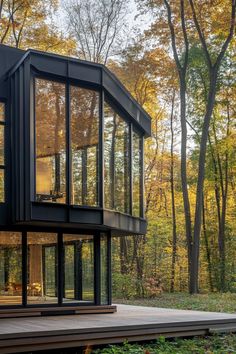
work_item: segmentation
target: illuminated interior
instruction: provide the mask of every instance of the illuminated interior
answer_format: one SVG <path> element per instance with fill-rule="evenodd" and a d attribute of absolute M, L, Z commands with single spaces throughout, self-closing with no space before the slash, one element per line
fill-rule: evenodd
<path fill-rule="evenodd" d="M 19 232 L 1 232 L 0 234 L 0 305 L 21 305 L 23 300 L 23 292 L 26 287 L 26 301 L 28 305 L 57 304 L 61 301 L 65 304 L 82 303 L 95 303 L 95 286 L 94 282 L 95 276 L 95 255 L 96 247 L 100 247 L 100 245 L 95 247 L 94 235 L 63 234 L 63 252 L 59 255 L 58 248 L 58 233 L 32 232 L 23 235 Z M 100 242 L 102 248 L 100 260 L 101 272 L 101 303 L 108 304 L 108 251 L 107 236 L 102 233 Z M 59 297 L 59 279 L 62 279 L 62 291 L 61 300 Z M 61 274 L 58 266 L 59 261 L 62 265 Z M 24 274 L 24 263 L 27 267 L 27 274 Z M 28 280 L 24 286 L 23 278 Z M 26 250 L 26 259 L 22 256 Z"/>

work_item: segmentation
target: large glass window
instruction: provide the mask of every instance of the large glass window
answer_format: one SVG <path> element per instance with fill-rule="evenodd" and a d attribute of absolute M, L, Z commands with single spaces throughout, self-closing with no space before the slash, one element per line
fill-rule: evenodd
<path fill-rule="evenodd" d="M 104 109 L 104 181 L 105 203 L 105 207 L 109 209 L 113 209 L 121 212 L 128 213 L 130 212 L 130 158 L 129 153 L 130 149 L 129 130 L 129 126 L 127 122 L 121 118 L 117 112 L 106 103 L 105 102 Z"/>
<path fill-rule="evenodd" d="M 1 102 L 0 103 L 0 203 L 5 201 L 5 104 Z"/>
<path fill-rule="evenodd" d="M 65 102 L 65 85 L 57 82 L 40 79 L 35 79 L 35 99 L 36 129 L 36 201 L 45 201 L 61 203 L 66 203 L 66 125 Z"/>
<path fill-rule="evenodd" d="M 70 199 L 70 204 L 85 206 L 99 206 L 99 180 L 100 166 L 99 161 L 100 95 L 97 91 L 72 85 L 67 86 L 63 83 L 37 78 L 35 82 L 35 92 L 36 168 L 36 200 L 40 202 L 46 202 L 67 203 Z M 104 202 L 105 208 L 128 214 L 131 214 L 131 192 L 133 198 L 132 215 L 140 218 L 142 198 L 141 191 L 142 139 L 138 132 L 131 130 L 132 126 L 122 117 L 114 107 L 105 101 L 104 107 Z M 0 110 L 0 201 L 4 200 L 4 114 Z M 130 189 L 131 174 L 133 178 L 132 182 L 133 190 Z M 132 136 L 133 145 L 131 150 L 130 136 Z M 66 97 L 70 97 L 70 102 L 66 102 Z M 66 175 L 70 176 L 70 181 L 67 181 Z M 70 196 L 65 195 L 69 189 Z"/>
<path fill-rule="evenodd" d="M 70 122 L 71 126 L 71 146 L 72 168 L 72 178 L 71 199 L 71 203 L 77 205 L 87 205 L 94 206 L 98 205 L 98 160 L 99 126 L 99 96 L 98 92 L 74 86 L 71 86 L 70 91 L 70 95 L 71 99 L 70 103 L 71 111 L 71 118 Z"/>
<path fill-rule="evenodd" d="M 94 241 L 93 236 L 87 235 L 83 236 L 79 235 L 74 235 L 66 234 L 63 235 L 64 255 L 64 287 L 63 302 L 67 303 L 70 302 L 94 302 Z"/>
<path fill-rule="evenodd" d="M 108 288 L 109 284 L 108 277 L 109 268 L 108 249 L 110 246 L 107 234 L 102 233 L 100 239 L 100 267 L 94 270 L 95 260 L 95 252 L 97 252 L 95 245 L 99 246 L 98 242 L 94 243 L 94 235 L 63 234 L 63 252 L 58 252 L 58 234 L 54 233 L 38 232 L 30 232 L 22 236 L 20 232 L 1 232 L 0 234 L 0 305 L 17 305 L 22 304 L 23 289 L 27 290 L 27 304 L 36 306 L 43 305 L 58 304 L 58 300 L 62 300 L 63 304 L 84 303 L 94 304 L 95 286 L 95 270 L 100 286 L 101 304 L 108 304 Z M 22 278 L 22 265 L 27 265 L 26 273 Z M 63 289 L 62 293 L 57 290 L 62 281 Z M 27 252 L 27 257 L 22 260 L 22 256 Z M 58 260 L 62 266 L 58 268 Z M 23 279 L 28 280 L 23 285 Z M 62 294 L 62 299 L 57 297 Z"/>
<path fill-rule="evenodd" d="M 141 201 L 141 155 L 141 137 L 134 130 L 133 133 L 133 156 L 132 161 L 133 181 L 133 211 L 133 215 L 137 217 L 140 217 L 140 213 L 141 207 L 140 209 Z"/>
<path fill-rule="evenodd" d="M 22 303 L 22 238 L 20 233 L 14 232 L 0 232 L 0 305 L 17 305 Z"/>
<path fill-rule="evenodd" d="M 57 292 L 57 234 L 32 232 L 27 234 L 28 265 L 27 302 L 29 304 L 58 303 Z"/>

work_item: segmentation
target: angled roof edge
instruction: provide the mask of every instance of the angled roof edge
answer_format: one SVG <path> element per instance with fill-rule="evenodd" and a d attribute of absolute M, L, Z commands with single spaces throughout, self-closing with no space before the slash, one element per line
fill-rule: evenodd
<path fill-rule="evenodd" d="M 117 85 L 118 85 L 125 95 L 129 97 L 129 98 L 135 105 L 144 115 L 150 122 L 150 127 L 151 125 L 151 118 L 150 116 L 144 109 L 136 100 L 126 88 L 116 76 L 116 75 L 111 72 L 104 64 L 96 63 L 90 61 L 78 59 L 76 58 L 58 54 L 45 52 L 37 50 L 31 49 L 27 49 L 29 50 L 26 50 L 22 57 L 8 72 L 7 76 L 9 77 L 13 75 L 14 73 L 24 62 L 31 54 L 35 55 L 46 56 L 53 58 L 60 59 L 64 61 L 77 63 L 94 67 L 99 68 L 106 72 L 106 73 L 110 78 L 114 80 Z M 146 136 L 150 136 L 151 134 L 151 127 L 149 133 L 146 130 Z"/>

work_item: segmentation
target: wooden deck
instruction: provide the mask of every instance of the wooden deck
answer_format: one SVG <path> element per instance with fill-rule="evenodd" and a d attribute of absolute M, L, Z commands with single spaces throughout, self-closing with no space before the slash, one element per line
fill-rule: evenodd
<path fill-rule="evenodd" d="M 76 315 L 60 316 L 52 316 L 25 318 L 6 318 L 0 320 L 0 353 L 19 353 L 21 352 L 61 348 L 78 347 L 89 345 L 98 345 L 110 343 L 121 343 L 125 340 L 132 341 L 149 340 L 154 339 L 161 335 L 168 337 L 200 335 L 212 332 L 227 331 L 236 332 L 236 315 L 232 314 L 178 310 L 123 305 L 118 305 L 117 309 L 117 313 L 109 314 Z"/>

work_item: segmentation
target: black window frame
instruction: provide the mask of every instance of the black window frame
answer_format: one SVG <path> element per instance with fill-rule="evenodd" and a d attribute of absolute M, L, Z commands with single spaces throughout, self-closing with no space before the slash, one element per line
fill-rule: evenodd
<path fill-rule="evenodd" d="M 101 173 L 102 159 L 102 142 L 100 138 L 102 129 L 102 114 L 101 116 L 102 108 L 102 89 L 94 85 L 81 83 L 76 81 L 47 74 L 41 73 L 39 74 L 33 70 L 31 72 L 31 79 L 33 84 L 33 88 L 32 92 L 33 98 L 32 100 L 33 104 L 33 124 L 34 156 L 32 157 L 33 165 L 34 176 L 32 181 L 33 185 L 33 195 L 31 199 L 31 202 L 43 204 L 46 202 L 37 201 L 36 195 L 36 106 L 35 102 L 36 96 L 36 80 L 41 79 L 47 81 L 51 81 L 63 84 L 65 85 L 65 116 L 66 142 L 65 140 L 66 162 L 65 166 L 66 172 L 65 176 L 66 182 L 66 199 L 65 203 L 51 202 L 47 202 L 46 204 L 56 205 L 63 206 L 71 206 L 77 208 L 83 207 L 84 208 L 98 209 L 102 207 L 101 186 L 102 180 L 100 177 Z M 71 89 L 70 91 L 71 86 L 78 87 L 82 89 L 94 91 L 98 93 L 99 99 L 98 106 L 99 104 L 99 119 L 98 140 L 99 140 L 97 152 L 97 176 L 96 187 L 97 195 L 96 197 L 97 201 L 97 205 L 75 204 L 71 203 L 72 163 L 71 138 L 71 112 L 70 105 Z"/>
<path fill-rule="evenodd" d="M 82 82 L 76 80 L 41 72 L 39 73 L 32 69 L 31 70 L 31 78 L 33 85 L 32 96 L 33 94 L 33 126 L 34 144 L 33 169 L 34 177 L 31 182 L 33 185 L 33 195 L 30 200 L 35 204 L 44 204 L 70 208 L 79 208 L 101 210 L 101 209 L 106 210 L 136 218 L 145 219 L 144 194 L 144 133 L 130 118 L 127 113 L 122 110 L 119 106 L 111 97 L 107 91 L 100 86 L 94 84 Z M 35 97 L 35 83 L 36 79 L 46 80 L 65 84 L 65 92 L 66 148 L 66 203 L 50 202 L 42 202 L 36 200 L 36 161 L 35 157 L 36 151 L 36 120 Z M 70 97 L 71 93 L 70 87 L 73 86 L 98 92 L 99 98 L 99 126 L 98 139 L 99 137 L 97 156 L 97 205 L 75 204 L 71 203 L 72 164 L 71 137 L 71 128 L 70 126 L 71 120 Z M 114 208 L 107 208 L 105 205 L 104 180 L 104 173 L 105 169 L 104 160 L 104 104 L 106 103 L 128 124 L 128 135 L 129 139 L 128 146 L 128 157 L 129 161 L 127 175 L 128 173 L 129 203 L 128 210 L 124 212 L 115 210 Z M 133 150 L 132 142 L 133 132 L 137 133 L 142 141 L 141 144 L 141 170 L 140 183 L 141 187 L 140 196 L 140 215 L 133 216 L 133 173 L 132 169 L 133 163 Z"/>

